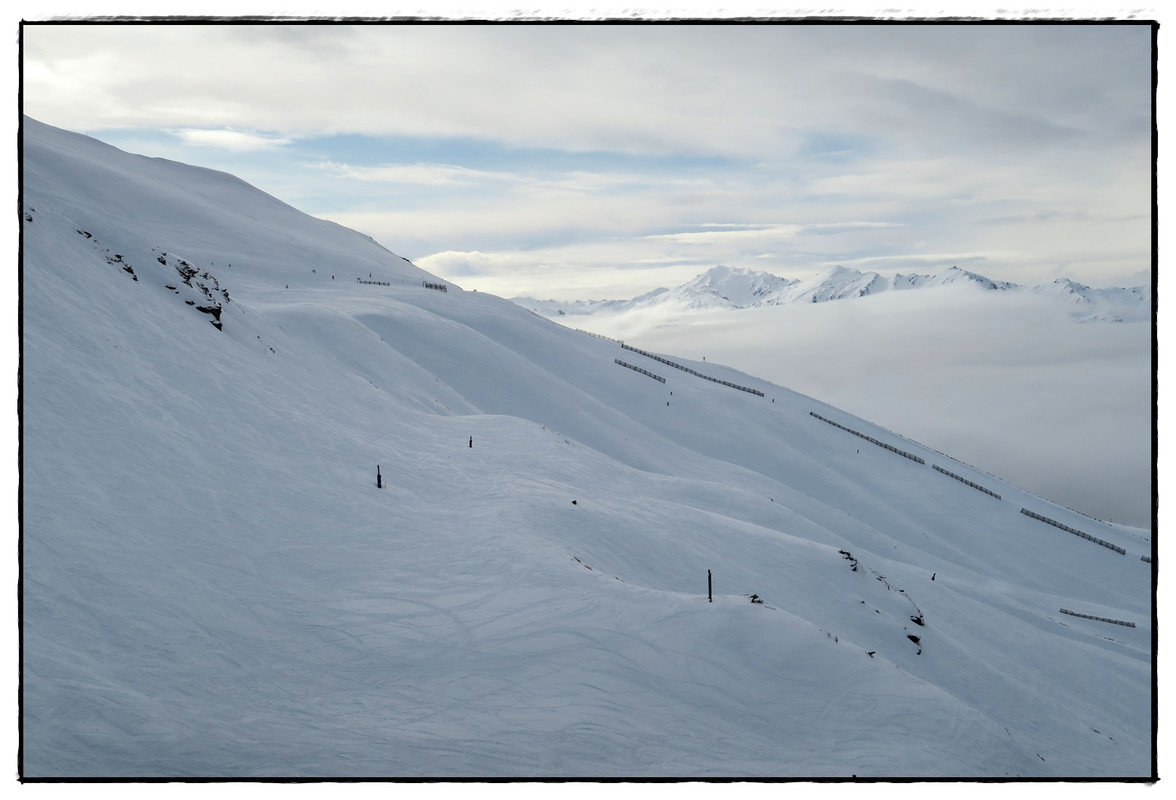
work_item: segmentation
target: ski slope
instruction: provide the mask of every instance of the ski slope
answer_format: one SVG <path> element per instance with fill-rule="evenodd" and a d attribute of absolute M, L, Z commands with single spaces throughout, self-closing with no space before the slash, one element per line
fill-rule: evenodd
<path fill-rule="evenodd" d="M 838 409 L 720 365 L 662 356 L 710 377 L 763 392 L 745 393 L 548 321 L 501 298 L 447 286 L 361 234 L 306 216 L 228 175 L 129 154 L 25 118 L 23 135 L 22 408 L 22 776 L 27 777 L 1146 777 L 1152 774 L 1152 575 L 1148 532 L 1104 524 L 1052 504 Z M 1124 554 L 1028 517 L 1023 507 L 1123 548 Z M 817 418 L 813 413 L 924 460 L 919 463 Z M 999 494 L 1000 500 L 932 468 L 934 464 Z M 665 378 L 664 383 L 614 363 L 618 358 Z M 1133 627 L 1065 614 L 1061 610 L 1132 623 Z"/>

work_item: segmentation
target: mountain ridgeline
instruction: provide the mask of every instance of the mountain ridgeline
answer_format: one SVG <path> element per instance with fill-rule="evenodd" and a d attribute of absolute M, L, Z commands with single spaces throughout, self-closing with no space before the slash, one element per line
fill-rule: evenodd
<path fill-rule="evenodd" d="M 627 300 L 592 300 L 567 302 L 521 297 L 513 298 L 514 302 L 546 317 L 619 312 L 663 306 L 686 310 L 716 308 L 735 309 L 817 303 L 867 297 L 881 293 L 947 286 L 967 286 L 978 290 L 1010 292 L 1028 291 L 1071 305 L 1071 317 L 1080 322 L 1137 320 L 1151 314 L 1150 287 L 1095 289 L 1063 277 L 1028 289 L 1015 283 L 994 280 L 955 266 L 934 274 L 896 274 L 889 277 L 836 265 L 808 279 L 788 279 L 765 272 L 719 265 L 672 289 L 660 288 Z"/>

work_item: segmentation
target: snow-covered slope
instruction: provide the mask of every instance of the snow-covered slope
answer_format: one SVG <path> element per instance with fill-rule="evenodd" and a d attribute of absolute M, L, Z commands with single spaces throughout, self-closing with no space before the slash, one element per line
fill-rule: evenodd
<path fill-rule="evenodd" d="M 1071 317 L 1080 322 L 1110 321 L 1119 322 L 1126 320 L 1146 319 L 1151 313 L 1151 298 L 1150 287 L 1110 288 L 1096 289 L 1065 278 L 1059 278 L 1052 282 L 1033 288 L 1034 293 L 1056 299 L 1073 307 Z"/>
<path fill-rule="evenodd" d="M 524 297 L 512 298 L 519 305 L 549 318 L 605 312 L 613 313 L 667 306 L 680 310 L 719 308 L 739 309 L 800 303 L 806 304 L 865 297 L 883 292 L 949 286 L 968 286 L 987 291 L 1016 291 L 1024 288 L 1015 283 L 994 280 L 955 266 L 934 274 L 898 274 L 887 276 L 835 265 L 807 279 L 791 280 L 760 271 L 719 265 L 673 289 L 659 288 L 633 299 L 565 302 Z M 1079 321 L 1118 321 L 1147 318 L 1151 311 L 1149 287 L 1096 289 L 1063 278 L 1031 289 L 1034 293 L 1081 306 L 1072 316 Z"/>
<path fill-rule="evenodd" d="M 24 129 L 22 426 L 22 772 L 23 776 L 1148 776 L 1152 773 L 1150 545 L 1142 531 L 1103 524 L 1039 499 L 900 436 L 748 374 L 662 355 L 693 372 L 551 323 L 505 300 L 445 285 L 361 235 L 306 216 L 224 174 L 133 156 L 26 119 Z M 1021 514 L 1022 507 L 1088 534 L 1103 545 Z"/>

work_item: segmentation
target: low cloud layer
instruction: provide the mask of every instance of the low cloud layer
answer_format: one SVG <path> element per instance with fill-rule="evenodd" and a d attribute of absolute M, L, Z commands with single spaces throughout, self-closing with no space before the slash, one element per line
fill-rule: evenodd
<path fill-rule="evenodd" d="M 834 405 L 996 475 L 1035 494 L 1099 518 L 1140 527 L 1151 527 L 1151 355 L 1149 322 L 1078 324 L 1049 300 L 1031 295 L 937 289 L 822 304 L 667 314 L 663 311 L 576 318 L 569 323 L 660 352 L 724 363 Z"/>

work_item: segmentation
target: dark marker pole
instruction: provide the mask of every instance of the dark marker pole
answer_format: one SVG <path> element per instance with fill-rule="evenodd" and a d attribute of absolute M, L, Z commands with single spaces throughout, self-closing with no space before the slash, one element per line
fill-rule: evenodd
<path fill-rule="evenodd" d="M 382 480 L 380 472 L 380 468 L 377 464 L 377 488 L 382 488 Z"/>
<path fill-rule="evenodd" d="M 708 569 L 708 602 L 713 602 L 712 587 L 712 579 L 711 570 Z"/>

